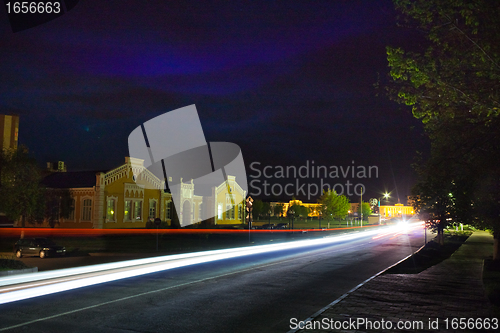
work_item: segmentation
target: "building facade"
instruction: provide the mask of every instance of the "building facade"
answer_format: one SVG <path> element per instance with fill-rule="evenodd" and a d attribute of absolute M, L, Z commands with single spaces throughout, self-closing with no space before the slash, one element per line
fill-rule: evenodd
<path fill-rule="evenodd" d="M 19 121 L 19 115 L 0 115 L 0 149 L 17 149 L 18 143 Z"/>
<path fill-rule="evenodd" d="M 104 229 L 127 228 L 145 228 L 147 222 L 159 218 L 171 226 L 175 213 L 172 194 L 165 190 L 165 183 L 143 166 L 144 160 L 126 157 L 123 165 L 109 171 L 61 172 L 54 172 L 45 177 L 43 183 L 49 190 L 69 192 L 72 210 L 68 218 L 59 218 L 55 226 L 66 228 L 87 228 Z M 236 182 L 234 177 L 228 176 L 228 182 L 213 189 L 213 196 L 209 198 L 195 195 L 195 189 L 192 181 L 185 183 L 181 181 L 181 191 L 176 201 L 183 204 L 176 208 L 180 226 L 185 226 L 201 222 L 207 217 L 211 224 L 244 224 L 242 205 L 246 194 Z M 225 194 L 224 188 L 229 188 L 232 194 L 229 200 Z M 218 214 L 211 214 L 216 210 Z M 137 180 L 134 175 L 138 175 Z M 48 225 L 48 221 L 43 222 Z"/>
<path fill-rule="evenodd" d="M 411 216 L 415 215 L 414 209 L 410 206 L 406 206 L 402 204 L 396 204 L 392 206 L 380 206 L 380 213 L 382 218 L 391 218 L 396 217 Z"/>

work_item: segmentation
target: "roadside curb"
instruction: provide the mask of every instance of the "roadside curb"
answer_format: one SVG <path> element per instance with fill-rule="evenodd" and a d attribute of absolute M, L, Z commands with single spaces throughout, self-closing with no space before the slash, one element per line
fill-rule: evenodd
<path fill-rule="evenodd" d="M 23 274 L 32 273 L 38 272 L 38 267 L 32 267 L 34 268 L 30 268 L 24 269 L 16 270 L 0 271 L 0 276 L 7 276 Z"/>

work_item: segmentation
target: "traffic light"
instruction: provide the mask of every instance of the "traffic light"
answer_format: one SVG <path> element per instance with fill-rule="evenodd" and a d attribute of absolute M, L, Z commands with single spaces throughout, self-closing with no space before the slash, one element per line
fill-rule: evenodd
<path fill-rule="evenodd" d="M 246 205 L 246 212 L 247 210 L 246 220 L 247 220 L 249 224 L 249 228 L 250 228 L 250 224 L 252 219 L 253 201 L 254 201 L 250 195 L 249 197 L 247 197 L 245 205 Z"/>

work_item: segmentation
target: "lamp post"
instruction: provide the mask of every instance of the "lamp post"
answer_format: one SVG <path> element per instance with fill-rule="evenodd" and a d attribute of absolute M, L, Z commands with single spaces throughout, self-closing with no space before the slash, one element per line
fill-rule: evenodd
<path fill-rule="evenodd" d="M 378 201 L 379 215 L 379 226 L 381 223 L 381 215 L 380 204 L 382 197 L 380 197 Z M 390 197 L 389 192 L 388 194 L 387 192 L 383 194 L 383 196 L 385 199 L 386 200 Z"/>
<path fill-rule="evenodd" d="M 363 192 L 363 187 L 361 190 L 361 196 L 360 211 L 360 216 L 361 216 L 360 221 L 360 225 L 362 228 L 363 218 L 362 204 L 363 204 L 362 198 Z"/>
<path fill-rule="evenodd" d="M 268 212 L 269 226 L 271 223 L 271 209 L 269 209 Z"/>
<path fill-rule="evenodd" d="M 319 211 L 318 215 L 319 213 L 319 229 L 321 229 L 321 223 L 322 211 Z"/>
<path fill-rule="evenodd" d="M 251 243 L 251 229 L 252 219 L 253 201 L 254 201 L 250 195 L 245 201 L 246 210 L 248 213 L 246 217 L 248 222 L 249 238 L 249 243 Z"/>
<path fill-rule="evenodd" d="M 293 231 L 294 227 L 294 213 L 295 213 L 293 209 L 291 209 L 290 208 L 289 213 L 291 217 L 291 228 Z"/>

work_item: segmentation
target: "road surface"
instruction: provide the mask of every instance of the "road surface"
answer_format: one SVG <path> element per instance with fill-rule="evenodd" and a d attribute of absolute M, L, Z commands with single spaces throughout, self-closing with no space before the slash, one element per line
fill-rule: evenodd
<path fill-rule="evenodd" d="M 372 235 L 349 241 L 251 255 L 188 266 L 77 289 L 0 305 L 0 331 L 17 332 L 32 330 L 38 332 L 285 332 L 289 330 L 291 317 L 303 320 L 368 278 L 412 253 L 423 245 L 423 231 L 419 229 L 397 235 L 393 233 L 376 237 Z"/>

